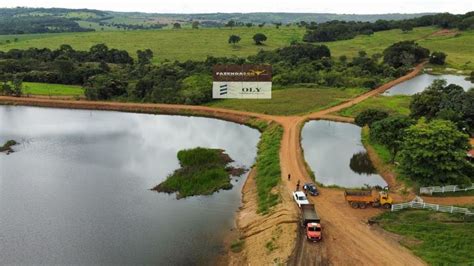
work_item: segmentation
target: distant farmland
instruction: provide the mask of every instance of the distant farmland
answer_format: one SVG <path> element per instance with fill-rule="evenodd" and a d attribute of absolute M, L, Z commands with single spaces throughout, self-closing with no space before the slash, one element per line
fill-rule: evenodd
<path fill-rule="evenodd" d="M 62 44 L 70 44 L 76 49 L 85 50 L 97 43 L 104 43 L 113 48 L 126 49 L 133 57 L 138 49 L 152 49 L 155 55 L 154 62 L 161 62 L 166 59 L 183 61 L 188 60 L 204 60 L 208 55 L 217 56 L 232 56 L 245 57 L 255 54 L 261 49 L 270 50 L 289 45 L 293 41 L 301 41 L 305 32 L 304 28 L 282 26 L 280 29 L 268 26 L 261 28 L 255 26 L 251 28 L 242 27 L 233 29 L 227 28 L 211 28 L 170 30 L 172 29 L 133 31 L 102 31 L 81 33 L 42 34 L 20 35 L 16 36 L 10 35 L 0 36 L 0 50 L 4 51 L 14 48 L 24 49 L 31 47 L 44 47 L 55 49 Z M 433 51 L 442 51 L 448 54 L 447 61 L 450 66 L 457 68 L 474 70 L 474 50 L 471 46 L 474 42 L 474 30 L 448 35 L 432 35 L 439 30 L 432 27 L 423 27 L 404 34 L 398 29 L 387 31 L 378 32 L 370 36 L 357 36 L 355 39 L 325 43 L 329 46 L 334 57 L 342 55 L 353 56 L 363 49 L 370 54 L 380 53 L 388 46 L 398 41 L 405 40 L 415 40 L 421 45 Z M 268 36 L 268 40 L 264 46 L 255 46 L 252 39 L 253 35 L 260 32 Z M 239 35 L 243 40 L 235 47 L 227 43 L 228 37 L 232 34 Z M 15 38 L 19 38 L 17 42 L 13 42 Z M 11 42 L 7 45 L 6 40 Z"/>
<path fill-rule="evenodd" d="M 134 57 L 137 50 L 151 48 L 154 53 L 154 62 L 164 61 L 164 59 L 185 61 L 186 60 L 204 60 L 208 55 L 217 56 L 231 56 L 246 57 L 257 53 L 260 49 L 271 50 L 288 45 L 293 41 L 298 41 L 302 39 L 305 30 L 297 27 L 282 27 L 278 30 L 274 27 L 266 27 L 262 28 L 255 27 L 251 28 L 224 28 L 188 29 L 172 30 L 168 29 L 162 30 L 124 31 L 104 31 L 81 33 L 39 34 L 12 36 L 0 36 L 0 42 L 4 43 L 0 46 L 0 50 L 8 50 L 14 48 L 25 49 L 31 47 L 45 47 L 56 50 L 61 44 L 70 44 L 76 49 L 85 50 L 98 43 L 104 43 L 113 48 L 125 49 Z M 254 34 L 262 32 L 269 38 L 262 47 L 254 44 L 252 38 Z M 228 43 L 228 37 L 233 34 L 239 35 L 242 40 L 234 47 Z M 12 40 L 11 44 L 4 44 L 6 39 Z M 13 42 L 14 38 L 19 38 L 18 42 Z"/>

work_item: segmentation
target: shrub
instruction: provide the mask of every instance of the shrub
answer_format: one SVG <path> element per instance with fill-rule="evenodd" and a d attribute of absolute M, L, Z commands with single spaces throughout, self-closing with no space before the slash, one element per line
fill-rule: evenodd
<path fill-rule="evenodd" d="M 369 124 L 369 128 L 374 122 L 384 119 L 388 117 L 388 113 L 384 111 L 382 111 L 375 109 L 367 109 L 358 114 L 356 118 L 355 117 L 355 122 L 357 125 L 362 127 Z"/>

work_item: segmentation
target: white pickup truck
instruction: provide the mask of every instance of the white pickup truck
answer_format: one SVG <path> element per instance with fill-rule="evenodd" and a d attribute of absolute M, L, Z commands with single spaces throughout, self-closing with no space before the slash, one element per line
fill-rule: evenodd
<path fill-rule="evenodd" d="M 302 191 L 296 191 L 292 193 L 294 194 L 293 195 L 294 199 L 299 207 L 301 208 L 301 205 L 304 204 L 309 204 L 309 202 L 306 197 L 305 193 Z"/>

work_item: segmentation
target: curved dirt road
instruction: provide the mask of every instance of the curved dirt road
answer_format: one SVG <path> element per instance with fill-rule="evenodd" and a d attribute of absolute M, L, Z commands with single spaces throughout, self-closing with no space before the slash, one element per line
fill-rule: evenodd
<path fill-rule="evenodd" d="M 307 243 L 300 236 L 294 256 L 290 262 L 300 265 L 322 265 L 326 264 L 343 265 L 361 264 L 368 265 L 421 265 L 425 263 L 420 259 L 381 232 L 366 224 L 367 219 L 381 212 L 377 209 L 354 210 L 344 201 L 343 192 L 337 189 L 329 189 L 321 188 L 321 195 L 312 199 L 322 219 L 323 231 L 323 242 L 316 244 Z M 303 182 L 311 180 L 306 168 L 300 143 L 300 134 L 303 123 L 309 119 L 324 119 L 351 122 L 352 118 L 346 118 L 330 115 L 332 113 L 351 106 L 368 98 L 379 94 L 393 86 L 417 75 L 425 64 L 420 64 L 413 71 L 398 79 L 390 82 L 376 89 L 336 106 L 320 111 L 302 116 L 274 116 L 262 114 L 201 106 L 161 104 L 121 103 L 113 102 L 97 102 L 62 100 L 55 100 L 40 98 L 26 98 L 0 97 L 0 103 L 7 104 L 67 108 L 105 110 L 170 114 L 195 115 L 213 117 L 243 123 L 249 118 L 257 118 L 269 121 L 275 121 L 281 124 L 284 130 L 280 153 L 280 159 L 282 174 L 282 183 L 287 187 L 286 194 L 281 196 L 289 199 L 298 179 Z M 291 181 L 287 180 L 288 172 L 292 176 Z"/>

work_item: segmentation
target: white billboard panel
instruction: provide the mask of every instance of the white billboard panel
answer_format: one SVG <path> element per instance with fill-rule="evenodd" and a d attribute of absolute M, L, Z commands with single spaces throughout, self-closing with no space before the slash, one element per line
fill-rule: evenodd
<path fill-rule="evenodd" d="M 236 98 L 239 99 L 271 99 L 272 82 L 248 82 L 222 81 L 213 82 L 213 98 L 216 99 Z"/>

